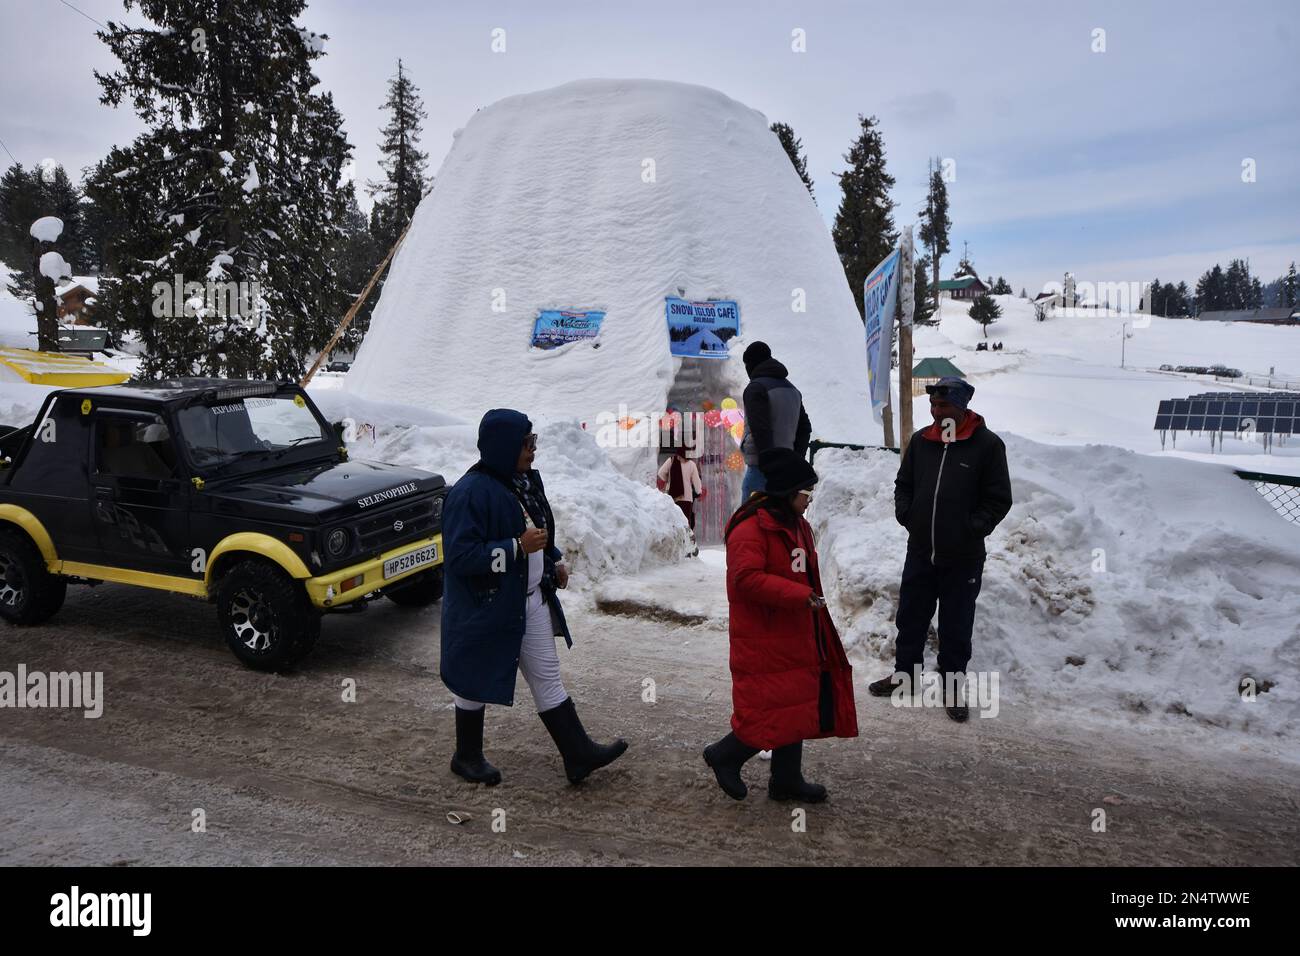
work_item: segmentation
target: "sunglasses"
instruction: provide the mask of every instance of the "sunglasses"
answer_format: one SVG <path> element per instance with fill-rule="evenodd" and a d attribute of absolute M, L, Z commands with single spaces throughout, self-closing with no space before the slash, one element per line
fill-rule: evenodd
<path fill-rule="evenodd" d="M 535 450 L 538 442 L 538 436 L 535 434 L 529 434 L 524 441 L 524 447 L 530 450 Z"/>
<path fill-rule="evenodd" d="M 803 496 L 806 500 L 811 501 L 813 494 L 813 490 L 800 490 L 796 495 Z"/>

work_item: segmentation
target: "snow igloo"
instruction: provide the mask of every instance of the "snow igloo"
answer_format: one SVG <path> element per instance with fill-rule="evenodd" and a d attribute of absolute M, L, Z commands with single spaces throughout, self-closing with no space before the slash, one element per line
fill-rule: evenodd
<path fill-rule="evenodd" d="M 421 406 L 476 422 L 489 407 L 515 407 L 539 422 L 573 419 L 602 436 L 601 426 L 675 409 L 688 413 L 739 399 L 748 380 L 740 355 L 751 341 L 765 340 L 802 392 L 815 439 L 880 444 L 880 427 L 870 419 L 863 327 L 825 222 L 762 114 L 710 88 L 665 81 L 586 80 L 507 98 L 476 112 L 455 139 L 397 254 L 345 388 L 362 399 Z M 736 302 L 740 328 L 719 347 L 715 334 L 693 336 L 708 343 L 708 358 L 672 355 L 667 306 L 669 298 Z M 596 336 L 567 341 L 536 336 L 541 313 L 604 313 Z M 632 443 L 608 448 L 612 461 L 629 476 L 649 477 L 660 451 Z M 578 321 L 589 335 L 594 324 L 589 314 Z"/>

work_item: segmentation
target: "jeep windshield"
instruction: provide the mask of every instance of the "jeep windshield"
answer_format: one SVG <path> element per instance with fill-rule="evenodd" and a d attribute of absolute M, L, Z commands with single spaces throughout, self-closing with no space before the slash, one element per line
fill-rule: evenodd
<path fill-rule="evenodd" d="M 320 420 L 302 396 L 295 391 L 232 398 L 219 397 L 180 409 L 177 415 L 179 431 L 188 456 L 197 470 L 209 473 L 224 472 L 237 465 L 263 466 L 284 459 L 291 463 L 318 457 L 325 451 L 333 451 L 338 443 L 328 424 Z M 250 470 L 239 466 L 238 471 Z"/>

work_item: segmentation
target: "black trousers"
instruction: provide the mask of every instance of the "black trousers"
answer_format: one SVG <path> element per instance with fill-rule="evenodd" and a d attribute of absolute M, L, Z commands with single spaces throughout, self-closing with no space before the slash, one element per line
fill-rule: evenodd
<path fill-rule="evenodd" d="M 972 652 L 972 633 L 977 597 L 981 588 L 984 557 L 968 559 L 955 564 L 937 567 L 931 564 L 928 555 L 909 552 L 905 559 L 895 622 L 898 628 L 895 671 L 912 674 L 915 668 L 923 664 L 924 649 L 930 623 L 938 607 L 939 673 L 965 672 Z"/>

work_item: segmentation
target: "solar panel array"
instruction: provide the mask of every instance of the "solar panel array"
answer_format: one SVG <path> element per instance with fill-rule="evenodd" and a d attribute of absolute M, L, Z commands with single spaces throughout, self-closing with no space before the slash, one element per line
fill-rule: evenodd
<path fill-rule="evenodd" d="M 1252 429 L 1259 435 L 1291 435 L 1300 433 L 1300 392 L 1253 393 L 1231 392 L 1227 393 L 1204 393 L 1184 399 L 1162 400 L 1159 404 L 1154 426 L 1158 431 L 1227 432 L 1235 433 Z"/>

